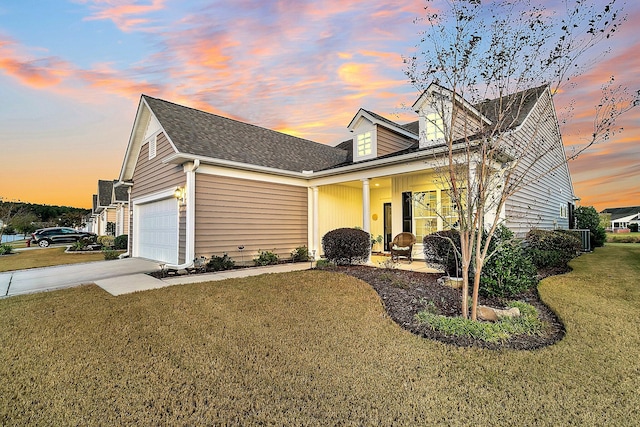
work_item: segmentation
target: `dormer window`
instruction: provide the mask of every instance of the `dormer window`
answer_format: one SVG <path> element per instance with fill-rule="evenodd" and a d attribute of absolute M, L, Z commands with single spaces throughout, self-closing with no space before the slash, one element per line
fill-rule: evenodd
<path fill-rule="evenodd" d="M 426 117 L 425 136 L 427 141 L 433 141 L 437 140 L 444 139 L 444 123 L 443 119 L 441 115 L 437 113 L 427 113 Z"/>
<path fill-rule="evenodd" d="M 356 145 L 357 152 L 357 156 L 361 158 L 369 156 L 373 153 L 372 140 L 372 132 L 368 131 L 357 135 L 357 147 Z"/>

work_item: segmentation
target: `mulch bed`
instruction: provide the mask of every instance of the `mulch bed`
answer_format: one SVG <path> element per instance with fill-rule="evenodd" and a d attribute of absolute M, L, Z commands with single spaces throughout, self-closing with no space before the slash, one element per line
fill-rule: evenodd
<path fill-rule="evenodd" d="M 461 291 L 441 285 L 436 281 L 442 275 L 362 266 L 336 267 L 336 271 L 356 277 L 370 284 L 381 297 L 386 311 L 391 318 L 403 328 L 422 337 L 464 347 L 477 347 L 495 350 L 502 349 L 533 350 L 554 344 L 564 337 L 565 329 L 561 321 L 540 299 L 536 289 L 508 300 L 518 299 L 532 305 L 538 310 L 539 318 L 547 325 L 541 335 L 519 335 L 500 343 L 490 343 L 472 338 L 449 336 L 418 322 L 415 317 L 418 312 L 425 309 L 426 302 L 432 302 L 440 314 L 447 316 L 459 316 L 461 312 Z M 504 307 L 506 302 L 500 299 L 480 297 L 479 304 L 498 308 Z M 541 277 L 564 272 L 558 270 L 541 273 Z"/>

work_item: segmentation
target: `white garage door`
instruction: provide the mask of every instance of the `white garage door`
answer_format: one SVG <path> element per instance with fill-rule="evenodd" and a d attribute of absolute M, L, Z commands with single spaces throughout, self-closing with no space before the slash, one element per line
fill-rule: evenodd
<path fill-rule="evenodd" d="M 144 204 L 136 205 L 137 211 L 136 217 L 138 222 L 134 226 L 135 237 L 134 242 L 137 248 L 137 252 L 136 256 L 164 262 L 172 264 L 178 264 L 178 210 L 177 201 L 174 197 L 154 202 Z"/>

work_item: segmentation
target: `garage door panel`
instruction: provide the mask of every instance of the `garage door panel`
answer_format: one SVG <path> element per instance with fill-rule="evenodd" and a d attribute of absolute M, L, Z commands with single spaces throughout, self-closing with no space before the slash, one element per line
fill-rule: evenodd
<path fill-rule="evenodd" d="M 136 237 L 138 252 L 137 256 L 174 264 L 178 264 L 178 208 L 176 199 L 172 198 L 162 200 L 138 205 L 137 219 L 138 223 L 134 229 L 138 231 Z"/>

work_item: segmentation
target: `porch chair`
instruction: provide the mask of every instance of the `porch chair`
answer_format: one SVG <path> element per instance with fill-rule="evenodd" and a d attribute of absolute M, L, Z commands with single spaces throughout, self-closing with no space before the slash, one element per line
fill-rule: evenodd
<path fill-rule="evenodd" d="M 407 232 L 403 232 L 395 236 L 393 240 L 390 245 L 391 258 L 393 262 L 397 262 L 400 256 L 408 258 L 410 264 L 412 261 L 412 254 L 413 246 L 416 242 L 416 237 L 411 233 Z"/>

